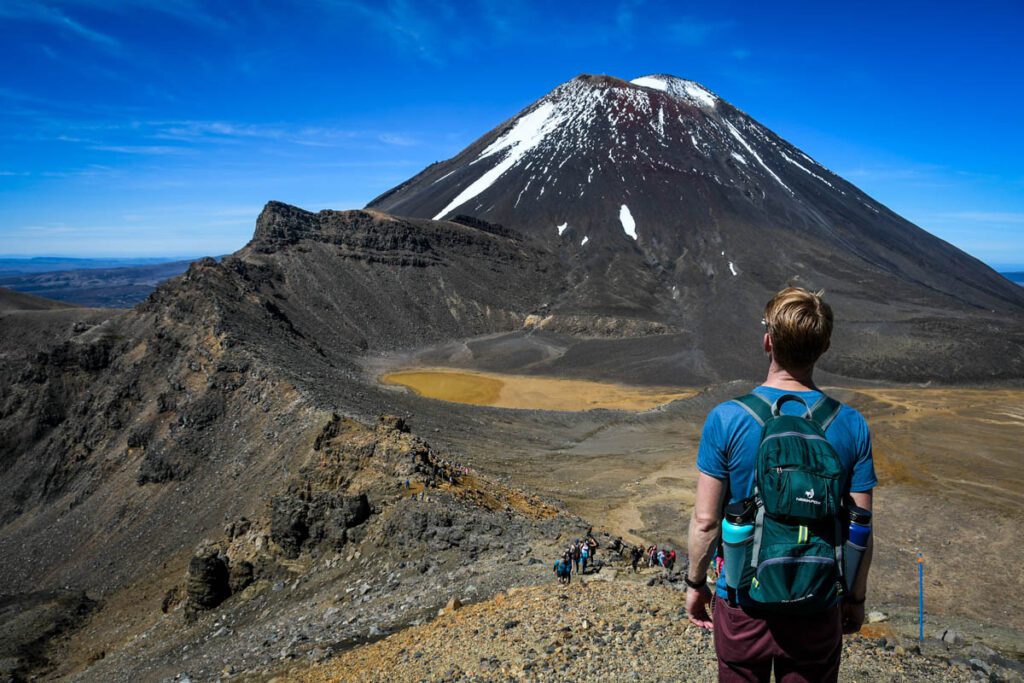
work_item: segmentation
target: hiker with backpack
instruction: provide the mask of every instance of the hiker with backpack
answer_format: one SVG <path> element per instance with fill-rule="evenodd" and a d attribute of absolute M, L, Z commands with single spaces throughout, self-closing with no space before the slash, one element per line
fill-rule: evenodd
<path fill-rule="evenodd" d="M 571 581 L 571 565 L 567 557 L 564 556 L 555 562 L 554 567 L 554 571 L 557 577 L 559 584 L 569 585 Z"/>
<path fill-rule="evenodd" d="M 643 549 L 638 545 L 634 545 L 631 551 L 630 558 L 631 556 L 631 566 L 634 573 L 638 573 L 638 564 L 644 553 Z"/>
<path fill-rule="evenodd" d="M 859 569 L 847 569 L 843 547 L 853 541 L 853 517 L 870 515 L 875 478 L 869 429 L 861 414 L 822 393 L 812 379 L 815 362 L 829 348 L 833 313 L 818 293 L 790 287 L 773 296 L 764 310 L 762 346 L 770 361 L 766 381 L 749 395 L 717 405 L 706 418 L 697 455 L 698 478 L 696 500 L 689 531 L 686 612 L 691 623 L 714 631 L 720 681 L 769 681 L 773 667 L 778 681 L 837 681 L 843 633 L 856 633 L 863 623 L 868 570 L 872 551 L 870 536 L 864 541 Z M 706 610 L 712 598 L 706 575 L 712 560 L 724 553 L 725 561 L 716 586 L 713 621 Z"/>

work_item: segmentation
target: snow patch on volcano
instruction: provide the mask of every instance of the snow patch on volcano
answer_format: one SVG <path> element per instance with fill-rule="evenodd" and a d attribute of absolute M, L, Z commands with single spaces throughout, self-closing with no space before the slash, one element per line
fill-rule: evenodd
<path fill-rule="evenodd" d="M 653 76 L 646 76 L 633 79 L 630 83 L 643 87 L 647 87 L 662 91 L 667 93 L 668 88 L 668 84 L 665 79 Z"/>
<path fill-rule="evenodd" d="M 771 170 L 754 150 L 747 142 L 733 124 L 723 118 L 722 120 L 731 134 L 766 171 L 784 188 L 791 194 L 795 193 Z"/>
<path fill-rule="evenodd" d="M 623 204 L 620 209 L 619 218 L 623 228 L 624 232 L 635 240 L 637 239 L 636 226 L 635 221 L 627 205 Z"/>
<path fill-rule="evenodd" d="M 813 172 L 793 159 L 780 149 L 779 152 L 784 159 L 798 168 L 802 170 L 830 187 L 830 188 L 835 189 L 832 184 L 821 176 Z"/>
<path fill-rule="evenodd" d="M 439 220 L 454 209 L 485 191 L 503 174 L 514 166 L 531 150 L 538 146 L 546 136 L 558 127 L 565 118 L 565 113 L 557 111 L 553 102 L 542 102 L 535 110 L 518 119 L 513 127 L 487 147 L 471 165 L 483 159 L 503 151 L 508 150 L 505 158 L 458 194 L 444 209 L 434 216 L 434 220 Z"/>
<path fill-rule="evenodd" d="M 659 90 L 679 99 L 685 100 L 700 107 L 708 109 L 714 109 L 717 103 L 717 98 L 707 90 L 695 82 L 670 76 L 660 75 L 651 75 L 637 78 L 632 80 L 632 84 Z"/>

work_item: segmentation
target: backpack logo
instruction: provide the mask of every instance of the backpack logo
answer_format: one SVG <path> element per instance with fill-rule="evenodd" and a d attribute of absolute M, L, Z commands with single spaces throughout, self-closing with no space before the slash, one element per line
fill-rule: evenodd
<path fill-rule="evenodd" d="M 797 497 L 796 499 L 798 502 L 807 503 L 820 506 L 822 504 L 820 500 L 814 500 L 814 494 L 815 492 L 813 488 L 804 492 L 804 497 Z"/>

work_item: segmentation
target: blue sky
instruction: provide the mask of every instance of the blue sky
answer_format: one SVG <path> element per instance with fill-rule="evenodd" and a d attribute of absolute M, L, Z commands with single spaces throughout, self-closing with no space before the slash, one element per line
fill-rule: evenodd
<path fill-rule="evenodd" d="M 229 253 L 246 244 L 261 206 L 272 198 L 311 209 L 359 207 L 435 160 L 444 160 L 557 85 L 581 73 L 606 73 L 628 79 L 659 71 L 699 81 L 898 213 L 992 265 L 1024 265 L 1024 136 L 1020 124 L 1024 100 L 1019 30 L 1024 23 L 1024 6 L 1018 0 L 957 7 L 952 3 L 695 3 L 639 1 L 568 3 L 479 0 L 472 2 L 327 0 L 200 3 L 189 0 L 0 0 L 0 254 L 90 256 L 193 255 Z"/>

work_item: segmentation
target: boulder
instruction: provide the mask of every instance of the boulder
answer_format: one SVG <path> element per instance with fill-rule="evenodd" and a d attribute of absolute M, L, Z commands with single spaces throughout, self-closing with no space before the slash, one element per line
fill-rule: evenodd
<path fill-rule="evenodd" d="M 280 547 L 283 554 L 290 559 L 294 559 L 299 556 L 302 545 L 309 536 L 309 531 L 307 518 L 308 508 L 307 503 L 296 496 L 288 495 L 280 495 L 273 498 L 271 502 L 271 520 L 270 535 L 272 540 Z"/>
<path fill-rule="evenodd" d="M 250 530 L 252 526 L 252 522 L 246 518 L 244 516 L 237 521 L 229 523 L 224 529 L 226 537 L 231 540 L 245 536 Z"/>
<path fill-rule="evenodd" d="M 245 560 L 231 563 L 229 569 L 229 587 L 232 594 L 239 593 L 253 583 L 255 571 L 252 563 Z"/>
<path fill-rule="evenodd" d="M 351 537 L 348 530 L 361 524 L 369 518 L 371 510 L 366 494 L 350 495 L 334 492 L 329 492 L 316 495 L 308 505 L 307 518 L 309 541 L 325 542 L 337 549 L 341 549 Z"/>
<path fill-rule="evenodd" d="M 398 416 L 392 415 L 380 415 L 378 418 L 378 428 L 384 431 L 396 431 L 401 433 L 405 433 L 409 431 L 408 427 L 404 419 Z"/>
<path fill-rule="evenodd" d="M 958 645 L 963 643 L 963 638 L 957 631 L 950 629 L 944 629 L 941 635 L 941 641 L 947 644 L 954 645 Z"/>
<path fill-rule="evenodd" d="M 216 547 L 207 547 L 201 549 L 189 561 L 186 583 L 186 591 L 189 606 L 195 609 L 211 609 L 217 606 L 230 595 L 229 573 L 227 563 Z"/>

